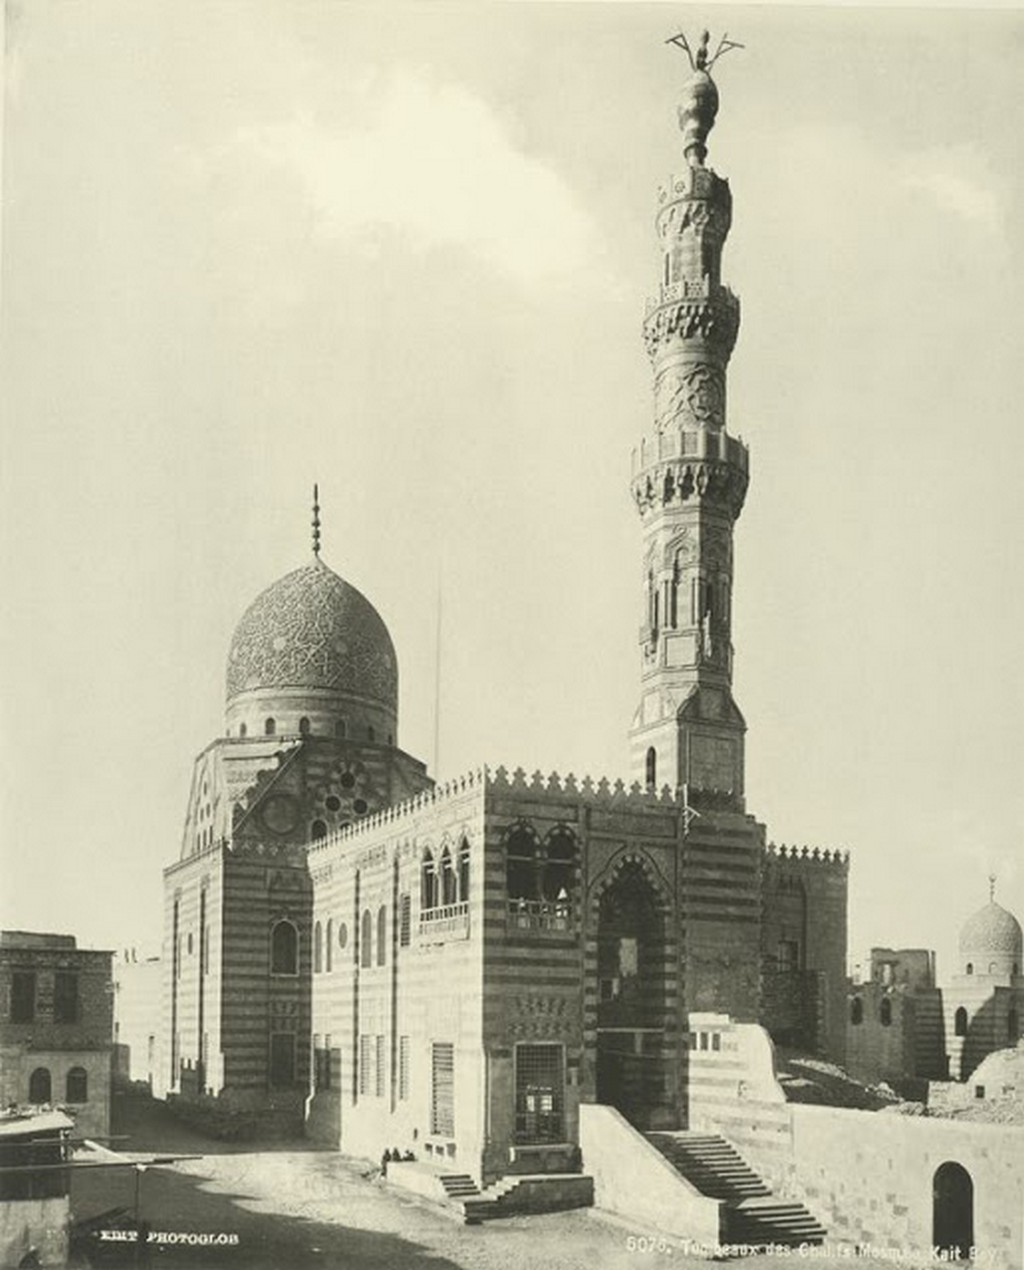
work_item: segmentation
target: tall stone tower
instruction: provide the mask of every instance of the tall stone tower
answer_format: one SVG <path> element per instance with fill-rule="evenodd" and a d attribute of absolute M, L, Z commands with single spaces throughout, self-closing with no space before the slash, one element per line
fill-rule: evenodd
<path fill-rule="evenodd" d="M 748 479 L 748 449 L 728 433 L 726 425 L 726 371 L 739 327 L 739 301 L 721 281 L 721 256 L 732 218 L 728 183 L 706 165 L 706 141 L 718 108 L 718 92 L 710 74 L 705 33 L 677 107 L 686 165 L 659 190 L 656 225 L 662 261 L 658 295 L 648 300 L 643 332 L 654 375 L 654 419 L 633 456 L 632 490 L 643 524 L 642 694 L 630 733 L 633 777 L 646 787 L 716 791 L 743 805 L 745 722 L 732 697 L 731 597 L 733 578 L 733 526 L 743 505 Z"/>

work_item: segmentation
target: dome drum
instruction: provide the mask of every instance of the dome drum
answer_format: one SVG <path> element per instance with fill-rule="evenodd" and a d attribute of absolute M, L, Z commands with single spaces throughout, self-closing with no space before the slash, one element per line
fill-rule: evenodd
<path fill-rule="evenodd" d="M 270 736 L 289 737 L 307 735 L 320 738 L 345 739 L 361 743 L 394 744 L 397 736 L 397 713 L 376 701 L 324 689 L 267 687 L 247 691 L 229 701 L 226 713 L 227 735 L 231 738 L 259 739 Z"/>

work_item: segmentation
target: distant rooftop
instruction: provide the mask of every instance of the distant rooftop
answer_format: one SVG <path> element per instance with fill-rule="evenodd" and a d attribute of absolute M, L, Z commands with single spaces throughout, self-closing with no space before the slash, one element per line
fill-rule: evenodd
<path fill-rule="evenodd" d="M 76 949 L 76 938 L 72 935 L 18 931 L 0 931 L 0 947 L 13 948 L 31 948 Z"/>

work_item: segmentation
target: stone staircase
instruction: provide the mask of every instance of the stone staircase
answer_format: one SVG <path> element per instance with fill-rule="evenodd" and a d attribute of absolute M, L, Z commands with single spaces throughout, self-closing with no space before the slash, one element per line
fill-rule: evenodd
<path fill-rule="evenodd" d="M 723 1240 L 728 1243 L 771 1244 L 794 1247 L 804 1244 L 822 1244 L 827 1231 L 801 1203 L 774 1196 L 766 1183 L 725 1139 L 716 1134 L 685 1131 L 647 1133 L 647 1138 L 666 1157 L 676 1170 L 704 1195 L 723 1201 Z"/>
<path fill-rule="evenodd" d="M 462 1201 L 471 1197 L 480 1196 L 481 1192 L 471 1177 L 467 1174 L 447 1174 L 440 1176 L 440 1181 L 444 1189 L 447 1198 L 454 1201 Z"/>
<path fill-rule="evenodd" d="M 593 1183 L 591 1178 L 575 1174 L 507 1175 L 481 1191 L 467 1174 L 452 1174 L 439 1177 L 447 1199 L 462 1215 L 468 1225 L 512 1215 L 557 1211 L 586 1206 L 593 1204 Z"/>

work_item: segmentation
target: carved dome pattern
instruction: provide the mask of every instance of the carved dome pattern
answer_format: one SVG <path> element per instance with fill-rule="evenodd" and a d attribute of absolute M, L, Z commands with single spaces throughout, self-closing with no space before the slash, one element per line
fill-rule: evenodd
<path fill-rule="evenodd" d="M 326 689 L 378 701 L 393 711 L 397 709 L 397 668 L 394 648 L 385 624 L 368 600 L 318 559 L 291 572 L 262 592 L 246 611 L 235 630 L 228 657 L 226 681 L 228 701 L 249 690 L 271 688 L 305 688 Z"/>
<path fill-rule="evenodd" d="M 997 953 L 1020 956 L 1022 945 L 1022 929 L 1014 915 L 993 901 L 971 916 L 962 929 L 959 942 L 961 952 L 988 953 Z"/>

